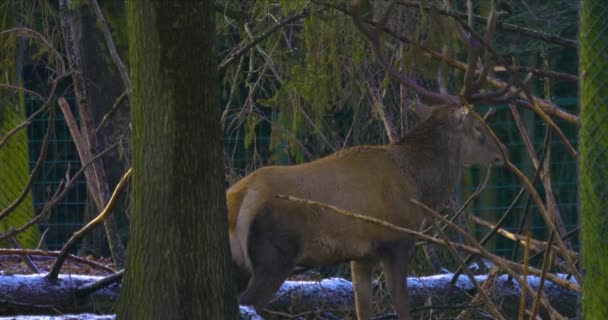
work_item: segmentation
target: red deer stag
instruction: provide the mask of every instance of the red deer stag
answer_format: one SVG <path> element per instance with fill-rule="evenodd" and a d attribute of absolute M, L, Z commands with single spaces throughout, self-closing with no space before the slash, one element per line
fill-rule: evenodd
<path fill-rule="evenodd" d="M 352 147 L 309 163 L 290 166 L 273 166 L 262 168 L 245 177 L 227 190 L 227 199 L 231 253 L 237 269 L 241 304 L 261 307 L 268 303 L 296 265 L 323 266 L 350 260 L 358 319 L 368 319 L 372 316 L 371 303 L 372 290 L 371 286 L 372 268 L 377 262 L 381 262 L 393 305 L 400 319 L 410 319 L 406 279 L 410 260 L 416 240 L 411 236 L 300 203 L 276 198 L 278 193 L 328 204 L 356 213 L 367 215 L 402 227 L 419 230 L 425 216 L 409 199 L 416 199 L 433 207 L 445 203 L 460 177 L 465 165 L 480 164 L 495 164 L 502 161 L 500 150 L 481 123 L 463 107 L 437 107 L 397 143 L 389 145 L 368 145 Z"/>

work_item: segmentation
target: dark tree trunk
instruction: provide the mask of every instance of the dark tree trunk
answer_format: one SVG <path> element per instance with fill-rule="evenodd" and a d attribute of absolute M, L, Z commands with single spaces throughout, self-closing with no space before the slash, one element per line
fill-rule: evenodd
<path fill-rule="evenodd" d="M 238 315 L 235 291 L 232 284 L 228 241 L 225 200 L 223 156 L 216 76 L 216 56 L 213 49 L 215 33 L 213 1 L 196 1 L 134 0 L 128 2 L 131 78 L 133 83 L 132 104 L 133 148 L 132 213 L 130 223 L 130 239 L 124 283 L 117 307 L 117 314 L 120 319 L 236 319 Z"/>

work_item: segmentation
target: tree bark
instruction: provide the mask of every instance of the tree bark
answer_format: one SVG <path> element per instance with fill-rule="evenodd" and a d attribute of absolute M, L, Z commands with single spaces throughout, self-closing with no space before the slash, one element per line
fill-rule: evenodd
<path fill-rule="evenodd" d="M 605 83 L 608 78 L 608 52 L 604 48 L 608 42 L 608 6 L 604 0 L 582 0 L 580 4 L 580 65 L 581 81 L 580 85 L 581 109 L 579 176 L 579 195 L 580 203 L 583 268 L 585 275 L 583 286 L 582 310 L 585 319 L 608 319 L 608 244 L 606 237 L 608 230 L 608 183 L 608 166 L 606 160 L 608 156 L 608 126 L 605 121 L 608 113 L 608 88 Z"/>
<path fill-rule="evenodd" d="M 133 82 L 132 103 L 133 149 L 132 211 L 130 223 L 130 240 L 123 289 L 117 307 L 118 319 L 234 319 L 238 317 L 235 288 L 232 281 L 225 196 L 223 158 L 223 144 L 221 136 L 216 57 L 214 50 L 215 31 L 213 1 L 196 1 L 134 0 L 128 2 L 130 56 L 131 78 Z"/>

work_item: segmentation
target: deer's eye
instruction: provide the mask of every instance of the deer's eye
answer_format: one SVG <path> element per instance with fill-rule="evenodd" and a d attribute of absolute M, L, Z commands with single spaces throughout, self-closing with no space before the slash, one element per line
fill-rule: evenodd
<path fill-rule="evenodd" d="M 484 144 L 485 142 L 485 135 L 483 134 L 481 126 L 474 126 L 474 136 L 478 139 L 479 143 Z"/>

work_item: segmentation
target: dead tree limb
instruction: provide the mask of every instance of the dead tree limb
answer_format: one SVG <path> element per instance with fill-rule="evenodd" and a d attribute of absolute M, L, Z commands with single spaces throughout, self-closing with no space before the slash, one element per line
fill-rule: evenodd
<path fill-rule="evenodd" d="M 321 7 L 315 10 L 310 10 L 310 8 L 306 8 L 299 13 L 295 14 L 291 16 L 282 18 L 274 25 L 267 30 L 243 45 L 236 48 L 225 57 L 222 62 L 218 66 L 218 70 L 222 70 L 232 63 L 241 56 L 274 33 L 277 30 L 290 23 L 309 16 L 313 14 L 321 12 L 327 10 L 327 7 Z"/>
<path fill-rule="evenodd" d="M 78 296 L 83 297 L 87 296 L 97 291 L 107 287 L 122 280 L 124 272 L 124 268 L 123 270 L 113 274 L 91 283 L 84 285 L 76 290 Z"/>
<path fill-rule="evenodd" d="M 126 185 L 129 178 L 132 172 L 132 168 L 130 168 L 123 176 L 117 185 L 111 197 L 104 208 L 99 214 L 99 215 L 82 228 L 73 234 L 63 247 L 60 253 L 47 276 L 47 278 L 53 280 L 57 279 L 58 275 L 70 249 L 75 243 L 78 240 L 86 234 L 94 227 L 103 222 L 108 218 L 122 191 Z"/>

